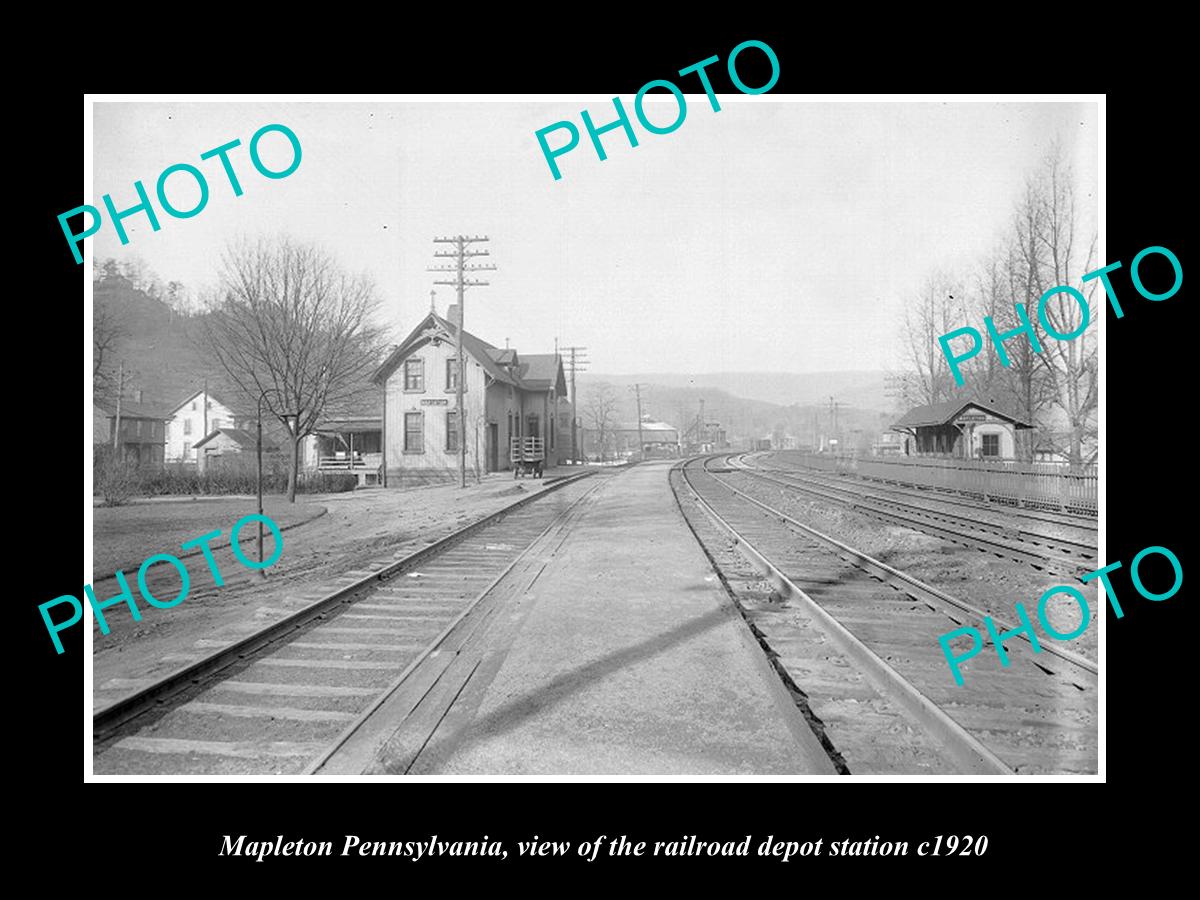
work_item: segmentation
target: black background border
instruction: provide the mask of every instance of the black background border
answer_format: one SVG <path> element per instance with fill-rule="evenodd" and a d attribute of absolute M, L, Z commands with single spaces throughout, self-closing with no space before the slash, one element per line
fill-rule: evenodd
<path fill-rule="evenodd" d="M 14 478 L 24 516 L 13 561 L 23 657 L 13 696 L 20 720 L 10 725 L 35 791 L 26 827 L 34 846 L 60 855 L 67 833 L 83 831 L 85 859 L 102 852 L 110 876 L 148 878 L 160 865 L 208 884 L 210 876 L 266 885 L 282 877 L 336 877 L 368 865 L 373 873 L 430 871 L 494 875 L 589 871 L 620 880 L 652 866 L 674 878 L 722 870 L 810 878 L 820 873 L 879 872 L 949 866 L 959 873 L 1007 870 L 1051 846 L 1055 859 L 1098 862 L 1097 851 L 1133 823 L 1124 817 L 1159 794 L 1145 785 L 1186 773 L 1190 759 L 1172 724 L 1187 715 L 1190 681 L 1172 637 L 1187 639 L 1187 585 L 1171 600 L 1155 604 L 1136 597 L 1126 574 L 1130 558 L 1149 544 L 1170 547 L 1190 571 L 1183 524 L 1190 443 L 1180 428 L 1189 416 L 1185 288 L 1162 304 L 1141 300 L 1128 282 L 1128 261 L 1146 245 L 1169 246 L 1188 269 L 1181 214 L 1184 185 L 1195 183 L 1174 130 L 1184 101 L 1172 95 L 1169 79 L 1113 90 L 1124 78 L 1078 65 L 1030 67 L 1024 84 L 1014 82 L 1003 42 L 951 60 L 910 46 L 877 52 L 861 42 L 790 27 L 735 27 L 725 24 L 656 34 L 640 29 L 550 40 L 531 35 L 522 45 L 477 31 L 458 37 L 453 54 L 442 40 L 328 50 L 302 61 L 278 47 L 234 53 L 235 66 L 90 74 L 87 88 L 99 92 L 144 88 L 165 94 L 252 90 L 498 93 L 598 93 L 628 98 L 645 82 L 754 38 L 770 43 L 781 63 L 781 79 L 772 92 L 986 92 L 1107 91 L 1107 261 L 1126 263 L 1114 279 L 1127 314 L 1119 321 L 1107 312 L 1106 559 L 1126 562 L 1113 580 L 1127 613 L 1121 621 L 1107 613 L 1107 784 L 870 784 L 691 783 L 666 785 L 422 783 L 320 786 L 83 784 L 81 629 L 66 636 L 67 654 L 54 655 L 35 605 L 54 596 L 78 591 L 74 533 L 66 524 L 81 501 L 72 463 L 51 477 Z M 992 845 L 983 859 L 794 860 L 650 859 L 585 863 L 570 860 L 427 860 L 418 865 L 400 859 L 305 859 L 260 863 L 216 857 L 221 834 L 339 841 L 349 832 L 368 840 L 526 838 L 589 840 L 601 833 L 654 841 L 696 834 L 703 840 L 840 837 L 918 841 L 939 834 L 989 834 Z M 9 234 L 17 247 L 33 251 L 40 275 L 12 293 L 32 346 L 45 345 L 47 357 L 38 361 L 10 334 L 10 360 L 32 374 L 34 407 L 75 435 L 61 409 L 78 409 L 81 367 L 48 314 L 76 308 L 85 267 L 75 266 L 54 217 L 84 201 L 80 168 L 82 93 L 64 77 L 25 101 L 25 118 L 38 137 L 28 152 L 34 173 L 16 186 L 28 193 L 16 222 L 34 235 Z M 731 91 L 719 65 L 711 69 L 717 92 Z M 78 453 L 77 436 L 63 442 L 64 461 Z M 747 54 L 746 83 L 761 83 Z M 285 83 L 265 76 L 287 63 Z"/>

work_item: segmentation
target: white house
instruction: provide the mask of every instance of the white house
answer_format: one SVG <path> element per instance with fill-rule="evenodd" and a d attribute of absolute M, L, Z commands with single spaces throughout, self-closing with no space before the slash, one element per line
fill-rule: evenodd
<path fill-rule="evenodd" d="M 232 428 L 242 424 L 244 417 L 234 412 L 232 408 L 205 390 L 200 390 L 188 397 L 173 408 L 170 419 L 166 426 L 165 462 L 197 462 L 196 445 L 207 436 L 222 428 Z"/>

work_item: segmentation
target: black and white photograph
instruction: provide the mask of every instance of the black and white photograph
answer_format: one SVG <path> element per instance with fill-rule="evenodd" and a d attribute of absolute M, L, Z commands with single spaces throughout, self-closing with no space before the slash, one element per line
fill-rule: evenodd
<path fill-rule="evenodd" d="M 83 628 L 92 734 L 89 777 L 316 779 L 427 777 L 903 779 L 1048 776 L 1088 780 L 1102 771 L 1100 625 L 1113 601 L 1100 549 L 1102 328 L 1112 297 L 1105 281 L 1103 96 L 949 98 L 773 94 L 757 80 L 707 93 L 694 73 L 633 97 L 94 98 L 88 204 L 63 220 L 63 253 L 90 268 L 90 585 L 42 607 L 48 646 Z M 1147 297 L 1169 293 L 1175 256 L 1159 247 L 1131 264 Z M 1157 546 L 1139 564 L 1148 593 L 1166 594 L 1177 558 Z M 1121 302 L 1144 304 L 1123 280 Z"/>

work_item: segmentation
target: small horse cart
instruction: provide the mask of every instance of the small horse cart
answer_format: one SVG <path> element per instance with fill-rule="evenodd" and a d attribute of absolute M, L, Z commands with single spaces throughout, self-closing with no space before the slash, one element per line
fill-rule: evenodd
<path fill-rule="evenodd" d="M 539 437 L 512 437 L 511 442 L 511 451 L 510 458 L 513 468 L 513 477 L 523 476 L 530 473 L 537 478 L 542 478 L 545 459 L 544 440 Z"/>

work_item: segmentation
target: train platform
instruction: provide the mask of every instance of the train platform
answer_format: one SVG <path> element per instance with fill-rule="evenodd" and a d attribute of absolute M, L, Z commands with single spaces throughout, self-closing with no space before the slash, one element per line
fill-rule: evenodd
<path fill-rule="evenodd" d="M 598 485 L 573 511 L 569 526 L 548 537 L 549 545 L 531 559 L 521 589 L 502 600 L 493 618 L 457 653 L 465 675 L 453 686 L 453 696 L 417 744 L 400 729 L 377 757 L 373 771 L 457 775 L 619 775 L 626 776 L 835 774 L 833 767 L 727 595 L 681 515 L 669 485 L 670 461 L 652 461 L 598 480 Z"/>

